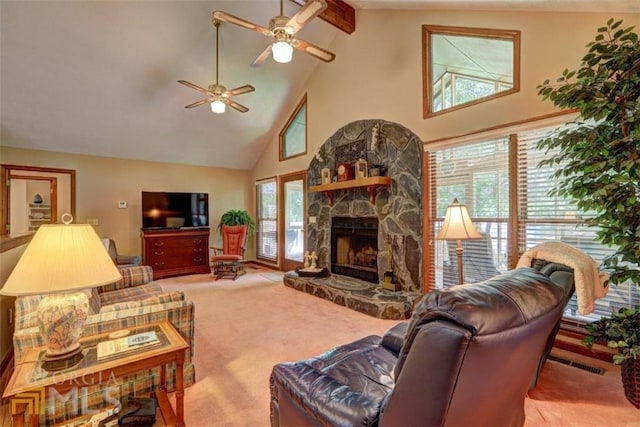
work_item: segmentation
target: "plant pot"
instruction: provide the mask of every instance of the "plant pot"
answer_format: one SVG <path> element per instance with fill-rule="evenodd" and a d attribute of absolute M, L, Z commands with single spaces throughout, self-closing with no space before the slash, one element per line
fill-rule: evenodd
<path fill-rule="evenodd" d="M 624 392 L 626 397 L 631 404 L 640 409 L 640 359 L 626 359 L 621 366 L 621 374 Z"/>

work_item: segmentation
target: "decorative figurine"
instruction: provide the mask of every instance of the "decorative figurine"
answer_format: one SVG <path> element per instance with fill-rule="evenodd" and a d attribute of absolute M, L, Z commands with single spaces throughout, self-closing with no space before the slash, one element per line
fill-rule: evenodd
<path fill-rule="evenodd" d="M 316 269 L 317 267 L 317 261 L 318 257 L 315 251 L 312 251 L 312 252 L 309 258 L 310 258 L 311 263 L 310 267 L 313 269 Z"/>
<path fill-rule="evenodd" d="M 303 268 L 308 268 L 310 265 L 310 256 L 309 251 L 305 251 L 304 256 L 304 261 Z"/>

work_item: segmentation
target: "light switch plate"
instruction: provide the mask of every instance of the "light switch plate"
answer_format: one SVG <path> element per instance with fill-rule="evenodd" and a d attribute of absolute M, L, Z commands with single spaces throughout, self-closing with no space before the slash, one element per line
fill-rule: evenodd
<path fill-rule="evenodd" d="M 311 224 L 315 224 L 317 220 L 316 217 L 317 216 L 310 216 L 309 219 L 309 223 Z"/>
<path fill-rule="evenodd" d="M 119 209 L 123 209 L 127 208 L 127 202 L 125 201 L 118 201 L 118 207 Z"/>

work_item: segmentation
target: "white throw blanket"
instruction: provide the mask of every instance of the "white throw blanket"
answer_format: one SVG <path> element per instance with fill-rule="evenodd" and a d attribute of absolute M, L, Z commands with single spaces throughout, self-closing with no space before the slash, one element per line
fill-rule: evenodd
<path fill-rule="evenodd" d="M 594 303 L 595 299 L 605 297 L 607 292 L 608 287 L 609 274 L 598 271 L 598 265 L 596 261 L 585 253 L 570 245 L 559 241 L 544 242 L 525 252 L 518 262 L 517 267 L 531 267 L 533 259 L 541 259 L 550 262 L 558 262 L 574 269 L 574 276 L 575 290 L 577 298 L 578 310 L 579 314 L 588 314 L 594 311 Z"/>

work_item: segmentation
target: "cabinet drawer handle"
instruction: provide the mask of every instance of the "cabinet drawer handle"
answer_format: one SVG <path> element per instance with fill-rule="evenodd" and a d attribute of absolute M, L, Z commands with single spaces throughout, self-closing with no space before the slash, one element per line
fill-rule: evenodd
<path fill-rule="evenodd" d="M 199 263 L 203 261 L 203 258 L 201 257 L 197 258 L 193 258 L 193 260 L 195 263 Z"/>
<path fill-rule="evenodd" d="M 165 242 L 161 241 L 159 242 L 154 242 L 154 246 L 160 247 L 165 245 Z"/>
<path fill-rule="evenodd" d="M 165 253 L 164 251 L 160 250 L 156 251 L 154 251 L 154 255 L 164 255 Z"/>
<path fill-rule="evenodd" d="M 161 267 L 165 265 L 165 263 L 163 262 L 157 262 L 153 264 L 157 267 Z"/>
<path fill-rule="evenodd" d="M 194 244 L 198 244 L 202 243 L 202 240 L 200 239 L 194 239 L 193 242 Z"/>
<path fill-rule="evenodd" d="M 198 253 L 203 251 L 203 248 L 199 247 L 201 248 L 193 248 L 193 252 L 194 252 Z"/>

